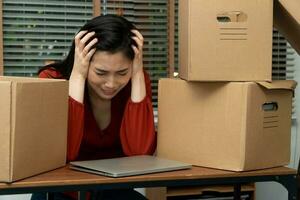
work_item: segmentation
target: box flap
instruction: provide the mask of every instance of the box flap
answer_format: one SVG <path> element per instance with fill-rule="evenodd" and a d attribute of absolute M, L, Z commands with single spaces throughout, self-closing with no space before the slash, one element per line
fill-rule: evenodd
<path fill-rule="evenodd" d="M 298 0 L 279 0 L 279 2 L 289 13 L 297 22 L 300 26 L 300 1 Z"/>
<path fill-rule="evenodd" d="M 299 38 L 300 32 L 300 1 L 298 0 L 275 0 L 274 3 L 274 26 L 287 40 L 291 45 L 297 52 L 300 56 L 300 36 Z"/>
<path fill-rule="evenodd" d="M 0 182 L 10 182 L 11 180 L 11 168 L 10 164 L 11 148 L 11 85 L 12 83 L 8 81 L 0 81 L 0 91 L 1 95 L 0 100 L 0 141 L 1 141 L 0 150 L 1 159 L 0 166 Z"/>
<path fill-rule="evenodd" d="M 260 85 L 266 88 L 267 89 L 283 89 L 294 90 L 296 88 L 297 82 L 292 80 L 275 80 L 277 81 L 267 82 L 256 82 Z"/>

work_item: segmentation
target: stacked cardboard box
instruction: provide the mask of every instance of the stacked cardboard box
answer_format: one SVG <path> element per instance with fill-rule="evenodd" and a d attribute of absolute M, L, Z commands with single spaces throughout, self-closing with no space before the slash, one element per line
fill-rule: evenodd
<path fill-rule="evenodd" d="M 0 153 L 1 158 L 0 165 L 0 182 L 10 182 L 31 176 L 60 167 L 65 165 L 66 161 L 67 127 L 68 99 L 68 85 L 67 81 L 59 80 L 13 77 L 0 77 L 0 91 L 1 95 L 0 102 L 0 142 L 1 140 Z"/>
<path fill-rule="evenodd" d="M 289 163 L 290 155 L 290 139 L 291 117 L 293 90 L 297 84 L 293 81 L 271 81 L 272 69 L 272 35 L 273 13 L 273 0 L 255 0 L 251 1 L 235 0 L 179 0 L 179 53 L 180 67 L 179 76 L 183 79 L 163 79 L 159 81 L 158 111 L 159 115 L 158 128 L 158 143 L 157 152 L 158 156 L 182 161 L 201 166 L 237 171 L 252 170 L 285 165 Z"/>
<path fill-rule="evenodd" d="M 180 77 L 189 81 L 271 81 L 272 43 L 272 18 L 273 0 L 253 0 L 249 1 L 237 0 L 183 0 L 179 2 L 179 71 Z"/>

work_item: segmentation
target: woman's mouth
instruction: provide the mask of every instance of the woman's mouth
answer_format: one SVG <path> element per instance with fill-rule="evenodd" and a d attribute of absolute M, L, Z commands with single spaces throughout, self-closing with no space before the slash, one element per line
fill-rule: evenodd
<path fill-rule="evenodd" d="M 110 96 L 114 94 L 115 92 L 115 90 L 103 90 L 103 92 L 105 95 Z"/>

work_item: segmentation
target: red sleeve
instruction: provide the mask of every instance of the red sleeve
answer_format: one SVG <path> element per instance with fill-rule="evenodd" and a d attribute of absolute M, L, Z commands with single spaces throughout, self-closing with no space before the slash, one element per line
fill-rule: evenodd
<path fill-rule="evenodd" d="M 39 74 L 39 78 L 51 78 L 48 74 L 47 70 L 45 70 L 40 73 Z"/>
<path fill-rule="evenodd" d="M 151 85 L 149 76 L 145 71 L 144 76 L 145 76 L 146 90 L 146 97 L 140 102 L 136 103 L 129 99 L 126 106 L 122 123 L 121 128 L 121 141 L 124 153 L 128 156 L 134 155 L 149 154 L 149 155 L 154 153 L 156 146 L 156 136 L 154 122 L 154 118 L 152 104 L 152 100 Z"/>
<path fill-rule="evenodd" d="M 57 79 L 62 78 L 62 76 L 60 72 L 53 68 L 49 68 L 47 69 L 46 69 L 40 72 L 39 74 L 39 78 L 52 78 Z"/>
<path fill-rule="evenodd" d="M 67 162 L 72 161 L 76 159 L 78 155 L 80 147 L 81 142 L 83 137 L 84 127 L 84 104 L 80 103 L 73 99 L 73 98 L 69 97 L 69 101 L 68 130 L 68 135 L 67 156 Z"/>
<path fill-rule="evenodd" d="M 83 135 L 84 119 L 84 104 L 80 103 L 73 99 L 73 98 L 69 97 L 69 101 L 68 103 L 69 107 L 68 114 L 68 130 L 67 151 L 67 162 L 72 161 L 76 159 L 78 154 Z M 40 78 L 57 78 L 61 77 L 61 75 L 57 70 L 53 69 L 47 69 L 40 72 L 39 77 Z"/>

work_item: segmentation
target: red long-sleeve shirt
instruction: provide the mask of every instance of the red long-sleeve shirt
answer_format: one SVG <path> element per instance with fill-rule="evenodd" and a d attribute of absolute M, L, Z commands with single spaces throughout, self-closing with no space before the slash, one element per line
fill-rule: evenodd
<path fill-rule="evenodd" d="M 67 159 L 68 161 L 79 160 L 85 160 L 107 158 L 145 154 L 153 154 L 156 147 L 156 137 L 154 125 L 153 109 L 151 99 L 151 89 L 150 80 L 148 74 L 145 73 L 146 91 L 146 97 L 140 102 L 136 103 L 131 100 L 131 81 L 111 100 L 111 121 L 107 128 L 103 130 L 98 126 L 94 117 L 87 93 L 85 95 L 84 104 L 80 103 L 70 97 L 69 98 L 68 138 Z M 51 68 L 43 71 L 39 74 L 39 78 L 60 78 L 61 74 L 56 70 Z"/>

